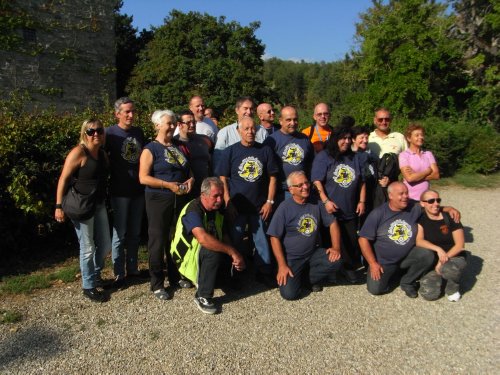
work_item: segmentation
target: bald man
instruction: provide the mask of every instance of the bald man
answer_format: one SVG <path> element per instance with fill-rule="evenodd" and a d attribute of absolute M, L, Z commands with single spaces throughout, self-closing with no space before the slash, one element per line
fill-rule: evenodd
<path fill-rule="evenodd" d="M 275 112 L 272 106 L 268 103 L 261 103 L 257 108 L 257 115 L 261 123 L 261 125 L 266 131 L 270 135 L 281 128 L 276 124 L 274 123 L 275 117 Z"/>
<path fill-rule="evenodd" d="M 324 149 L 326 143 L 329 139 L 333 128 L 329 124 L 330 117 L 331 115 L 329 106 L 325 103 L 318 103 L 315 107 L 313 117 L 316 123 L 302 131 L 310 140 L 313 145 L 315 152 L 317 153 Z"/>

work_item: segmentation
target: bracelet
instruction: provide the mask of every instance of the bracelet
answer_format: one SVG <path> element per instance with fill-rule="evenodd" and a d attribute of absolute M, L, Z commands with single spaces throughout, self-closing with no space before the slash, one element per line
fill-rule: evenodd
<path fill-rule="evenodd" d="M 161 190 L 163 190 L 163 182 L 162 180 L 160 186 Z"/>
<path fill-rule="evenodd" d="M 367 202 L 363 201 L 359 201 L 359 203 L 361 203 L 365 204 Z"/>
<path fill-rule="evenodd" d="M 269 198 L 266 202 L 271 204 L 272 206 L 274 203 L 274 201 L 273 200 L 269 200 Z"/>
<path fill-rule="evenodd" d="M 323 201 L 321 202 L 324 204 L 325 204 L 329 202 L 329 199 L 327 198 Z"/>
<path fill-rule="evenodd" d="M 55 205 L 55 209 L 62 209 L 62 204 L 60 203 L 56 203 Z"/>

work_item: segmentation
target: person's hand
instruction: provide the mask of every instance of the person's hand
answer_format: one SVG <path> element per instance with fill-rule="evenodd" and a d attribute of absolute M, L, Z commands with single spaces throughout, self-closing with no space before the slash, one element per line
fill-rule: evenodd
<path fill-rule="evenodd" d="M 328 255 L 328 260 L 333 263 L 341 258 L 341 253 L 340 249 L 329 248 L 325 251 Z"/>
<path fill-rule="evenodd" d="M 325 209 L 327 212 L 327 213 L 331 214 L 337 211 L 338 207 L 333 201 L 329 200 L 325 205 Z"/>
<path fill-rule="evenodd" d="M 232 265 L 237 271 L 241 271 L 245 269 L 246 267 L 244 259 L 241 255 L 240 253 L 235 250 L 232 254 L 231 256 L 232 260 Z"/>
<path fill-rule="evenodd" d="M 56 221 L 60 223 L 64 222 L 65 220 L 65 215 L 62 209 L 55 209 L 55 213 L 54 216 Z"/>
<path fill-rule="evenodd" d="M 375 262 L 375 263 L 369 265 L 370 274 L 372 279 L 376 281 L 380 280 L 381 276 L 384 272 L 383 268 L 379 263 Z"/>
<path fill-rule="evenodd" d="M 447 254 L 443 249 L 439 249 L 437 252 L 439 258 L 439 262 L 442 264 L 446 263 L 449 259 L 449 258 Z"/>
<path fill-rule="evenodd" d="M 358 216 L 362 216 L 365 212 L 366 210 L 366 206 L 364 202 L 358 202 L 356 210 L 356 214 L 357 212 Z"/>
<path fill-rule="evenodd" d="M 194 182 L 194 178 L 191 177 L 182 184 L 185 186 L 186 186 L 185 194 L 188 194 L 192 189 Z"/>
<path fill-rule="evenodd" d="M 283 286 L 286 285 L 287 281 L 287 277 L 294 277 L 294 276 L 290 268 L 286 265 L 278 267 L 278 269 L 276 279 L 279 286 Z"/>
<path fill-rule="evenodd" d="M 461 215 L 459 211 L 452 207 L 449 207 L 448 213 L 453 221 L 456 223 L 459 223 L 461 218 Z"/>
<path fill-rule="evenodd" d="M 270 202 L 266 202 L 261 208 L 260 212 L 259 212 L 263 220 L 266 221 L 267 219 L 270 215 L 272 211 L 272 205 Z"/>
<path fill-rule="evenodd" d="M 442 275 L 441 273 L 441 269 L 443 264 L 439 262 L 438 262 L 435 268 L 435 270 L 438 275 Z"/>
<path fill-rule="evenodd" d="M 386 176 L 382 177 L 382 178 L 378 180 L 380 186 L 383 187 L 387 187 L 389 183 L 389 179 L 388 176 Z"/>

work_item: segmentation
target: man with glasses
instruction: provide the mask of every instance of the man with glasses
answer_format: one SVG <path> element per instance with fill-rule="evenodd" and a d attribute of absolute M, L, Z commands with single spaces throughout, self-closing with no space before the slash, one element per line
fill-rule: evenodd
<path fill-rule="evenodd" d="M 333 129 L 329 124 L 330 116 L 330 110 L 328 105 L 324 103 L 320 103 L 315 106 L 313 117 L 316 123 L 302 131 L 310 140 L 313 145 L 315 152 L 318 153 L 324 149 Z"/>
<path fill-rule="evenodd" d="M 374 122 L 375 130 L 370 133 L 368 141 L 368 147 L 372 154 L 380 158 L 387 153 L 392 153 L 397 155 L 408 148 L 404 135 L 398 132 L 391 132 L 390 126 L 392 119 L 390 112 L 385 108 L 380 108 L 375 111 Z"/>
<path fill-rule="evenodd" d="M 144 207 L 144 188 L 139 182 L 139 160 L 144 144 L 144 134 L 140 128 L 133 126 L 136 112 L 133 101 L 125 96 L 115 101 L 115 113 L 118 123 L 106 129 L 106 149 L 109 155 L 111 176 L 110 183 L 111 204 L 113 211 L 113 221 L 112 254 L 115 279 L 112 286 L 117 289 L 123 288 L 125 284 L 125 276 L 140 276 L 137 259 Z"/>
<path fill-rule="evenodd" d="M 261 126 L 265 129 L 269 136 L 275 132 L 279 130 L 280 127 L 274 123 L 275 117 L 275 113 L 271 105 L 267 103 L 261 103 L 257 108 L 257 115 L 261 123 Z"/>
<path fill-rule="evenodd" d="M 291 196 L 278 207 L 272 219 L 267 233 L 270 237 L 271 246 L 278 265 L 278 270 L 276 278 L 282 297 L 287 300 L 294 300 L 300 297 L 303 280 L 306 276 L 312 291 L 317 292 L 322 290 L 322 282 L 335 280 L 337 272 L 342 265 L 340 246 L 340 232 L 337 222 L 333 216 L 326 213 L 323 205 L 310 200 L 310 191 L 311 185 L 303 171 L 294 171 L 288 176 L 287 183 Z M 333 247 L 326 249 L 319 247 L 319 234 L 321 225 L 328 227 Z"/>
<path fill-rule="evenodd" d="M 213 144 L 209 138 L 205 135 L 196 133 L 197 122 L 193 113 L 190 109 L 179 112 L 177 125 L 178 133 L 174 138 L 179 142 L 179 147 L 189 160 L 195 181 L 189 196 L 194 198 L 199 196 L 202 181 L 207 177 L 211 176 L 212 172 L 211 167 L 211 151 Z"/>

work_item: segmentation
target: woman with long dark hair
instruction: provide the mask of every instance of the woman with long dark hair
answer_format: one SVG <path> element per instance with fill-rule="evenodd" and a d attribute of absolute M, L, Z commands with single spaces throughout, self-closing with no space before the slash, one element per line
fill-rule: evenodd
<path fill-rule="evenodd" d="M 314 160 L 311 175 L 311 179 L 318 191 L 321 200 L 327 212 L 334 215 L 338 221 L 341 230 L 342 246 L 342 256 L 344 263 L 344 274 L 349 282 L 354 283 L 359 280 L 355 272 L 361 265 L 361 254 L 357 238 L 358 217 L 364 214 L 366 199 L 366 187 L 363 178 L 359 159 L 351 149 L 352 137 L 350 128 L 341 127 L 334 130 L 325 150 L 318 153 Z"/>

